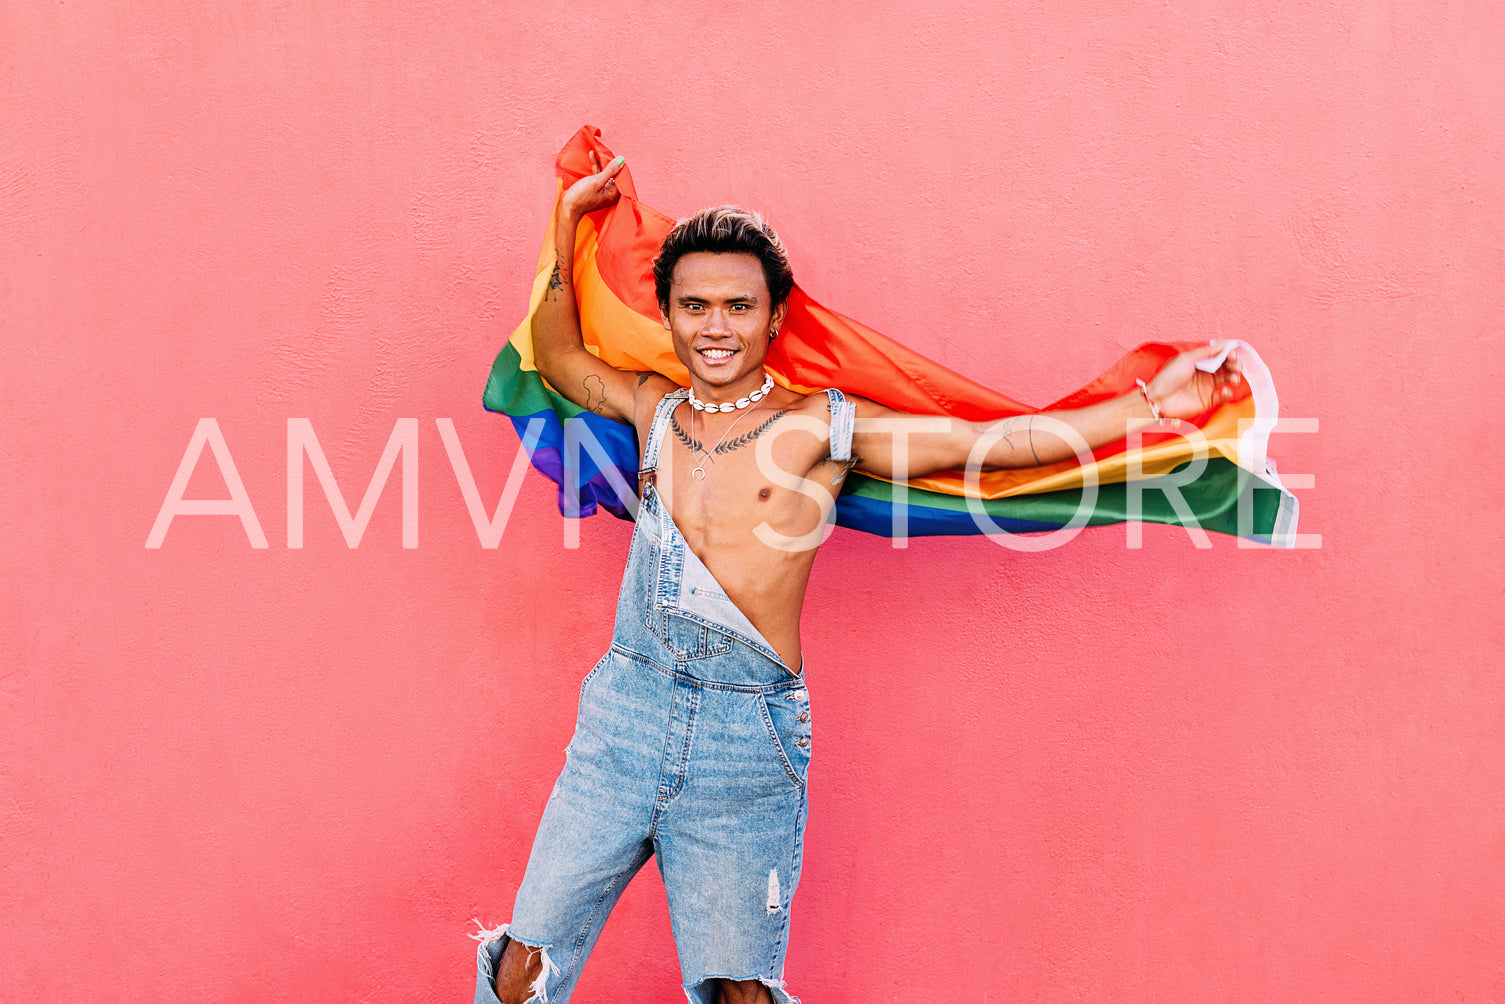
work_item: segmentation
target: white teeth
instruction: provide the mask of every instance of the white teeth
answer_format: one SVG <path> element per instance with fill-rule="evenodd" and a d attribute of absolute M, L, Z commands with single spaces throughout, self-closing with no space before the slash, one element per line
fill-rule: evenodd
<path fill-rule="evenodd" d="M 730 357 L 733 354 L 731 350 L 719 349 L 703 349 L 700 354 L 712 359 L 722 359 Z"/>

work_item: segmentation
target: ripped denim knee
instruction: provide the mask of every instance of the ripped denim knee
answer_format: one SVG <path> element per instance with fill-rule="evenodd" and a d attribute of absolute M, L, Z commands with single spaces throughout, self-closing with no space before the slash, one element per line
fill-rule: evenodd
<path fill-rule="evenodd" d="M 533 945 L 521 939 L 510 939 L 508 923 L 488 930 L 475 919 L 478 930 L 469 936 L 478 942 L 475 1004 L 501 1004 L 495 992 L 495 978 L 508 940 L 516 940 L 538 954 L 541 961 L 540 973 L 530 986 L 531 995 L 524 1004 L 548 1004 L 549 980 L 556 979 L 561 973 L 550 957 L 550 945 Z"/>
<path fill-rule="evenodd" d="M 782 979 L 760 976 L 743 976 L 737 977 L 725 976 L 723 977 L 709 977 L 689 986 L 683 988 L 689 1004 L 715 1004 L 719 999 L 719 983 L 723 980 L 730 980 L 736 982 L 755 980 L 767 988 L 775 1004 L 800 1004 L 799 999 L 789 994 Z"/>

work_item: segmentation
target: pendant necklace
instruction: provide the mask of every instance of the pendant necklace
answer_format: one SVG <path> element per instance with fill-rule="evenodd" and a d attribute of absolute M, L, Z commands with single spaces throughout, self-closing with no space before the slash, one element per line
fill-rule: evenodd
<path fill-rule="evenodd" d="M 705 463 L 711 460 L 711 454 L 721 446 L 730 432 L 741 419 L 752 412 L 754 408 L 749 407 L 742 411 L 723 433 L 717 443 L 709 451 L 703 450 L 696 466 L 692 471 L 692 481 L 703 481 L 709 474 L 705 468 Z M 694 409 L 691 413 L 691 428 L 692 441 L 694 438 Z"/>

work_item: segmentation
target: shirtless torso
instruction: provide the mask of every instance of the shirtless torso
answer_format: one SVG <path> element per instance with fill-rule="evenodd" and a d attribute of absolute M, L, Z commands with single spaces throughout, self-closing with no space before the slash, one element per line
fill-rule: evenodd
<path fill-rule="evenodd" d="M 708 414 L 681 403 L 670 416 L 671 437 L 664 442 L 657 474 L 659 492 L 691 550 L 704 562 L 726 592 L 792 670 L 800 671 L 800 614 L 822 528 L 849 465 L 829 459 L 829 405 L 825 394 L 803 396 L 776 386 L 767 397 L 741 412 Z M 656 402 L 678 386 L 656 374 L 643 382 L 644 395 L 634 417 L 640 443 L 645 442 Z"/>

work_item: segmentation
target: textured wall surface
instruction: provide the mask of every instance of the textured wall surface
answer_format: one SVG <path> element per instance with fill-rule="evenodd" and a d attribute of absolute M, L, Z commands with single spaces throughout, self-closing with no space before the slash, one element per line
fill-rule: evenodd
<path fill-rule="evenodd" d="M 814 296 L 1024 401 L 1053 400 L 1145 339 L 1249 337 L 1277 375 L 1284 413 L 1319 425 L 1271 440 L 1284 474 L 1311 474 L 1302 520 L 1321 548 L 1275 553 L 1150 526 L 1138 551 L 1113 527 L 1042 554 L 1018 554 L 981 539 L 889 542 L 837 531 L 815 569 L 804 638 L 817 723 L 810 832 L 786 976 L 806 1001 L 1416 1002 L 1505 1000 L 1505 589 L 1500 429 L 1505 248 L 1505 23 L 1495 2 L 1059 3 L 839 7 L 806 3 L 400 4 L 50 0 L 0 9 L 0 729 L 0 997 L 10 1001 L 464 1000 L 474 979 L 469 919 L 503 922 L 570 728 L 579 680 L 606 644 L 629 527 L 601 516 L 566 550 L 548 483 L 529 472 L 498 550 L 480 546 L 435 420 L 451 419 L 488 508 L 501 496 L 518 444 L 508 424 L 478 407 L 489 361 L 523 310 L 552 192 L 552 155 L 583 121 L 628 156 L 644 201 L 673 214 L 731 200 L 768 211 Z M 287 546 L 287 427 L 306 417 L 353 512 L 399 418 L 417 419 L 417 548 L 404 548 L 399 463 L 351 550 L 309 467 L 302 548 Z M 681 1001 L 661 884 L 647 868 L 612 918 L 577 1000 Z M 258 550 L 234 516 L 178 516 L 158 549 L 144 545 L 199 419 L 214 417 L 269 546 Z M 226 498 L 224 478 L 206 451 L 186 497 Z"/>

